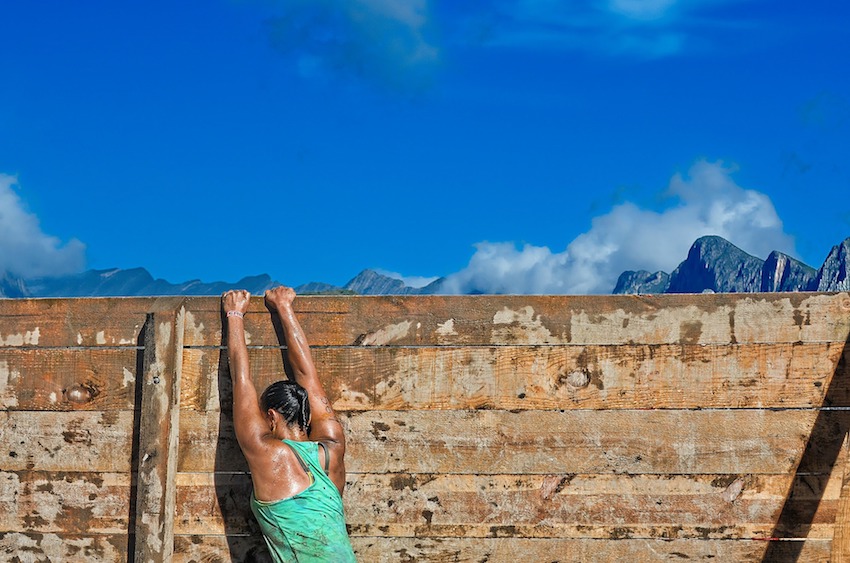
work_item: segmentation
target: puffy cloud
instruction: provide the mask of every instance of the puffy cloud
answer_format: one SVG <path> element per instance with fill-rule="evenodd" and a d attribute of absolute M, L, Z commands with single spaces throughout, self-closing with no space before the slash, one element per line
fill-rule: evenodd
<path fill-rule="evenodd" d="M 85 264 L 85 246 L 75 238 L 63 245 L 59 239 L 42 232 L 37 217 L 25 210 L 23 203 L 13 187 L 17 184 L 16 177 L 0 174 L 0 274 L 5 273 L 26 278 L 67 274 L 81 271 Z"/>
<path fill-rule="evenodd" d="M 438 57 L 438 50 L 426 37 L 429 21 L 429 8 L 427 0 L 288 0 L 280 3 L 281 14 L 268 22 L 272 44 L 280 50 L 295 57 L 299 71 L 306 76 L 322 75 L 331 72 L 348 74 L 386 85 L 405 88 L 422 86 Z"/>
<path fill-rule="evenodd" d="M 765 257 L 772 249 L 794 254 L 793 239 L 787 235 L 771 201 L 765 194 L 738 186 L 731 177 L 734 170 L 719 163 L 700 161 L 693 165 L 686 176 L 677 173 L 670 181 L 668 194 L 676 204 L 661 212 L 640 208 L 632 203 L 617 205 L 607 214 L 594 218 L 589 231 L 578 236 L 561 252 L 553 252 L 547 247 L 527 245 L 519 249 L 512 243 L 479 243 L 468 267 L 446 278 L 445 290 L 454 293 L 535 293 L 572 294 L 605 293 L 612 291 L 617 278 L 624 270 L 672 271 L 685 257 L 691 244 L 702 235 L 720 235 L 755 256 Z"/>

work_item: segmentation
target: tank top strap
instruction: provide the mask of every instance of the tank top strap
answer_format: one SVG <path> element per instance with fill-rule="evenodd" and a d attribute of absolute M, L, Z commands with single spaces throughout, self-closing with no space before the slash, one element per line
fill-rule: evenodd
<path fill-rule="evenodd" d="M 297 460 L 299 464 L 307 475 L 312 475 L 308 467 L 295 447 L 294 447 L 286 441 L 283 441 L 295 455 Z"/>
<path fill-rule="evenodd" d="M 324 470 L 325 474 L 329 474 L 329 462 L 330 450 L 326 443 L 320 441 L 316 443 L 323 449 L 325 459 L 324 464 Z"/>

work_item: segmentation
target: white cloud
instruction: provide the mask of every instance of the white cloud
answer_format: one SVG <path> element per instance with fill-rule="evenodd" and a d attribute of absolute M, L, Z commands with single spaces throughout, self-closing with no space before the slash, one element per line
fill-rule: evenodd
<path fill-rule="evenodd" d="M 728 25 L 729 21 L 713 21 L 700 14 L 702 7 L 747 0 L 599 0 L 591 2 L 565 2 L 554 0 L 506 0 L 485 10 L 476 8 L 466 10 L 461 28 L 467 30 L 470 40 L 477 38 L 484 44 L 512 48 L 539 48 L 555 50 L 585 51 L 599 54 L 648 58 L 671 56 L 682 52 L 691 45 L 692 39 L 701 36 L 694 44 L 702 44 L 708 27 Z"/>
<path fill-rule="evenodd" d="M 24 278 L 67 274 L 81 271 L 85 264 L 85 245 L 74 238 L 63 245 L 59 239 L 42 232 L 37 217 L 26 210 L 14 187 L 17 183 L 16 177 L 0 174 L 0 274 L 7 273 Z"/>
<path fill-rule="evenodd" d="M 520 250 L 512 243 L 479 243 L 468 267 L 447 277 L 445 288 L 449 293 L 534 293 L 571 294 L 608 293 L 612 290 L 619 274 L 626 270 L 672 271 L 687 255 L 690 245 L 702 235 L 719 235 L 748 252 L 763 258 L 773 250 L 794 254 L 793 239 L 786 233 L 771 201 L 765 194 L 738 186 L 731 177 L 734 170 L 720 162 L 712 163 L 700 160 L 693 165 L 686 176 L 677 173 L 670 181 L 668 193 L 678 204 L 662 212 L 642 209 L 631 203 L 619 204 L 608 213 L 593 219 L 591 229 L 575 238 L 563 252 L 553 252 L 547 247 L 526 245 Z"/>
<path fill-rule="evenodd" d="M 428 0 L 287 0 L 280 3 L 282 14 L 270 21 L 269 30 L 273 45 L 283 52 L 293 56 L 302 75 L 311 77 L 340 73 L 357 76 L 366 80 L 396 87 L 420 86 L 438 59 L 439 51 L 425 36 L 430 24 Z"/>

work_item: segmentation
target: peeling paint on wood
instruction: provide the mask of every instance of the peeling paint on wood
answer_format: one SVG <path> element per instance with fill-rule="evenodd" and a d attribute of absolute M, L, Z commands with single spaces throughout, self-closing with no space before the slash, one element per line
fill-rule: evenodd
<path fill-rule="evenodd" d="M 36 327 L 32 330 L 28 330 L 24 333 L 12 334 L 8 334 L 4 335 L 0 332 L 0 347 L 25 346 L 37 346 L 39 342 L 40 332 L 39 327 Z"/>
<path fill-rule="evenodd" d="M 131 488 L 130 474 L 116 473 L 73 472 L 43 472 L 34 470 L 13 472 L 0 471 L 0 530 L 18 530 L 25 529 L 42 533 L 80 533 L 117 534 L 126 533 L 129 520 L 129 503 Z"/>
<path fill-rule="evenodd" d="M 674 345 L 583 346 L 497 347 L 438 347 L 353 349 L 322 348 L 314 350 L 314 360 L 337 410 L 498 408 L 511 409 L 557 409 L 807 407 L 818 406 L 843 353 L 844 343 L 825 344 L 733 345 L 722 346 Z M 229 406 L 230 396 L 218 397 L 220 351 L 215 349 L 190 349 L 185 351 L 182 408 L 218 410 L 221 398 Z M 283 375 L 283 363 L 278 349 L 251 349 L 248 353 L 258 392 Z M 834 392 L 850 398 L 850 384 L 843 383 Z M 569 377 L 577 372 L 587 375 L 587 386 L 580 376 Z"/>
<path fill-rule="evenodd" d="M 15 532 L 0 532 L 0 554 L 4 561 L 27 563 L 36 562 L 84 561 L 91 563 L 122 563 L 127 561 L 127 534 L 66 534 Z"/>
<path fill-rule="evenodd" d="M 362 335 L 355 341 L 355 344 L 363 346 L 383 346 L 395 341 L 403 339 L 409 334 L 412 323 L 411 321 L 403 321 L 392 325 L 385 326 L 373 332 Z"/>
<path fill-rule="evenodd" d="M 384 327 L 409 322 L 420 328 L 386 345 L 444 345 L 467 346 L 518 344 L 517 336 L 531 346 L 548 332 L 547 343 L 587 345 L 660 344 L 726 344 L 835 342 L 844 340 L 850 328 L 850 321 L 842 308 L 847 294 L 776 293 L 633 296 L 426 296 L 396 297 L 298 297 L 293 305 L 313 346 L 349 346 L 362 335 L 373 333 Z M 190 298 L 188 302 L 196 323 L 203 322 L 210 330 L 187 337 L 187 346 L 219 346 L 221 342 L 219 301 L 212 298 Z M 246 318 L 246 327 L 252 332 L 254 344 L 276 346 L 278 342 L 262 299 L 256 297 Z M 510 324 L 494 324 L 493 320 L 501 311 L 500 320 L 516 317 Z M 447 334 L 443 324 L 451 318 L 453 335 Z M 524 322 L 532 331 L 529 335 L 519 332 Z M 514 329 L 505 333 L 507 340 L 499 337 L 507 327 Z"/>

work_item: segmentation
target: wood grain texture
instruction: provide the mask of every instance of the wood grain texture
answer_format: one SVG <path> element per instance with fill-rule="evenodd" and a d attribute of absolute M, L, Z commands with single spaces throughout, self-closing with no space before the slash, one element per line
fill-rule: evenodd
<path fill-rule="evenodd" d="M 296 298 L 294 307 L 311 345 L 329 346 L 478 345 L 525 345 L 558 344 L 598 345 L 643 344 L 724 344 L 817 342 L 845 342 L 850 328 L 850 298 L 847 294 L 799 293 L 752 294 L 543 296 L 309 296 Z M 218 298 L 188 298 L 186 346 L 219 346 L 221 342 L 220 304 Z M 277 345 L 279 341 L 261 297 L 253 298 L 245 323 L 251 345 Z"/>
<path fill-rule="evenodd" d="M 362 411 L 340 416 L 347 434 L 347 469 L 352 472 L 369 473 L 401 472 L 422 473 L 536 474 L 569 473 L 691 474 L 695 473 L 772 474 L 792 472 L 798 464 L 816 416 L 816 410 L 741 410 L 541 411 Z M 247 468 L 233 434 L 232 423 L 225 414 L 182 411 L 178 472 L 243 471 Z M 814 457 L 809 472 L 828 473 L 830 467 L 819 467 Z M 830 428 L 822 428 L 822 440 L 844 439 L 829 435 Z"/>
<path fill-rule="evenodd" d="M 742 539 L 771 537 L 776 517 L 784 502 L 792 476 L 786 475 L 542 475 L 349 474 L 345 497 L 346 519 L 352 536 L 443 537 L 596 538 Z M 178 474 L 178 496 L 175 534 L 205 535 L 257 533 L 247 502 L 251 488 L 250 476 L 243 474 L 189 474 Z M 831 539 L 841 485 L 841 477 L 807 475 L 795 478 L 792 489 L 795 505 L 818 504 L 812 528 L 780 530 L 788 537 Z M 217 491 L 222 488 L 235 493 L 226 497 L 227 506 L 221 508 Z"/>
<path fill-rule="evenodd" d="M 48 472 L 34 471 L 0 471 L 0 533 L 12 531 L 23 531 L 44 533 L 111 534 L 126 534 L 128 529 L 131 485 L 131 476 L 126 473 Z"/>
<path fill-rule="evenodd" d="M 366 410 L 513 409 L 758 408 L 819 407 L 844 350 L 844 342 L 811 344 L 695 345 L 554 346 L 516 347 L 313 348 L 312 353 L 318 370 L 336 410 Z M 187 349 L 184 354 L 181 408 L 209 411 L 231 408 L 232 398 L 226 367 L 222 365 L 221 349 Z M 258 391 L 284 376 L 283 359 L 279 349 L 253 349 L 249 351 L 252 376 Z M 850 405 L 850 376 L 845 367 L 832 397 Z"/>
<path fill-rule="evenodd" d="M 63 348 L 33 349 L 0 348 L 0 409 L 41 411 L 58 410 L 130 410 L 134 408 L 134 396 L 137 365 L 140 361 L 141 351 L 134 348 L 115 349 L 101 348 Z"/>
<path fill-rule="evenodd" d="M 348 437 L 346 511 L 355 549 L 360 561 L 645 561 L 691 559 L 726 561 L 841 561 L 848 539 L 847 448 L 836 454 L 848 428 L 843 408 L 850 407 L 850 294 L 799 294 L 628 296 L 467 296 L 297 297 L 295 306 Z M 188 562 L 240 561 L 262 541 L 246 501 L 252 484 L 232 429 L 228 375 L 221 362 L 221 315 L 218 297 L 118 299 L 0 300 L 0 561 L 99 561 L 168 560 Z M 251 362 L 258 389 L 277 379 L 283 365 L 279 338 L 260 297 L 254 299 L 246 319 Z M 186 314 L 168 320 L 172 337 L 159 340 L 143 327 L 148 314 L 172 313 L 183 302 Z M 144 395 L 138 391 L 155 373 L 174 375 L 166 392 Z M 141 470 L 156 480 L 134 479 L 134 423 L 143 430 L 136 446 Z M 140 556 L 137 548 L 153 537 L 160 543 L 156 557 Z M 764 541 L 774 535 L 791 541 Z M 77 403 L 66 400 L 71 387 Z"/>
<path fill-rule="evenodd" d="M 130 472 L 133 428 L 133 411 L 84 411 L 70 412 L 0 411 L 0 467 L 8 471 L 30 470 L 59 471 Z"/>
<path fill-rule="evenodd" d="M 64 534 L 21 532 L 0 532 L 0 560 L 12 563 L 73 562 L 102 563 L 122 563 L 127 561 L 128 538 L 126 534 Z"/>
<path fill-rule="evenodd" d="M 685 561 L 689 560 L 752 563 L 761 561 L 768 542 L 747 540 L 650 540 L 538 539 L 517 540 L 510 538 L 483 539 L 475 541 L 437 538 L 418 538 L 378 538 L 357 538 L 353 542 L 359 560 L 377 563 L 388 563 L 401 561 L 418 562 L 476 562 L 513 563 L 519 561 L 535 561 L 551 563 L 579 563 L 595 561 L 626 562 Z M 795 560 L 799 563 L 829 563 L 831 542 L 826 540 L 808 540 Z M 791 563 L 792 559 L 783 558 L 780 554 L 772 563 Z"/>
<path fill-rule="evenodd" d="M 519 561 L 528 561 L 552 563 L 583 563 L 592 561 L 643 562 L 691 560 L 754 563 L 761 562 L 768 542 L 749 540 L 666 540 L 658 539 L 630 540 L 489 538 L 485 539 L 362 537 L 351 539 L 358 561 L 373 563 L 423 562 L 438 563 L 515 563 Z M 190 536 L 176 536 L 174 562 L 181 563 L 231 561 L 227 538 L 223 536 Z M 831 547 L 830 540 L 808 540 L 794 559 L 780 557 L 770 563 L 829 563 Z M 233 539 L 235 545 L 232 561 L 242 561 L 249 549 L 259 546 L 259 539 L 241 536 Z"/>
<path fill-rule="evenodd" d="M 134 347 L 139 345 L 139 334 L 145 322 L 147 312 L 153 310 L 159 298 L 81 298 L 77 299 L 0 299 L 0 347 L 68 347 L 81 346 L 88 347 L 119 346 Z"/>

